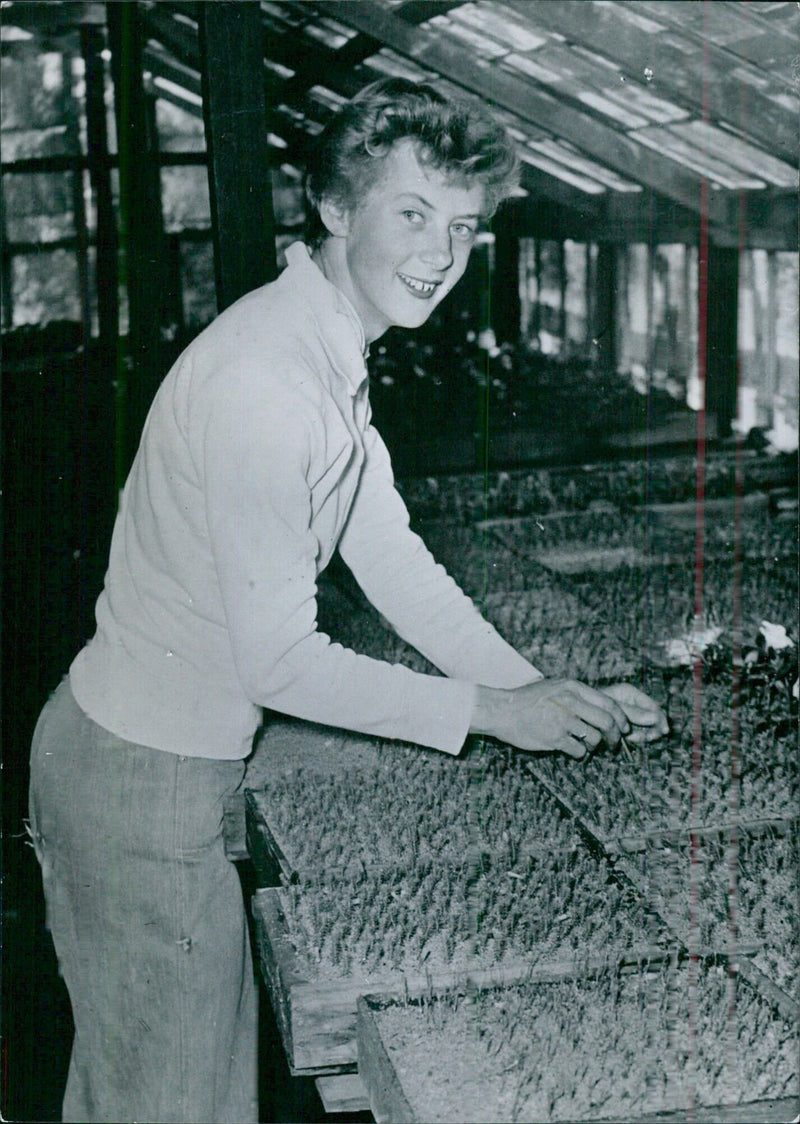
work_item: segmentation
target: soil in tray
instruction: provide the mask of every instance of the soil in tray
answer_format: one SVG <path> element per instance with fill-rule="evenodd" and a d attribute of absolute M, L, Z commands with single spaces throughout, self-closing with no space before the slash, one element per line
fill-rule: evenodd
<path fill-rule="evenodd" d="M 797 1028 L 772 1010 L 745 981 L 728 976 L 722 968 L 661 967 L 647 972 L 505 988 L 472 996 L 456 995 L 406 1003 L 370 1004 L 382 1041 L 416 1119 L 432 1123 L 489 1120 L 494 1122 L 624 1120 L 656 1113 L 789 1097 L 798 1094 Z M 691 971 L 698 974 L 693 988 Z"/>
<path fill-rule="evenodd" d="M 640 853 L 623 860 L 626 871 L 642 893 L 686 945 L 722 950 L 740 945 L 750 948 L 753 964 L 778 987 L 793 997 L 800 974 L 800 916 L 797 898 L 797 874 L 800 869 L 800 840 L 797 820 L 792 829 L 778 835 L 700 838 L 693 847 L 688 838 L 669 844 L 653 844 Z"/>
<path fill-rule="evenodd" d="M 663 936 L 663 928 L 645 911 L 635 893 L 612 877 L 608 862 L 588 852 L 573 822 L 530 774 L 522 757 L 509 751 L 479 745 L 459 760 L 389 743 L 375 766 L 325 774 L 314 768 L 280 772 L 253 797 L 294 878 L 279 893 L 300 976 L 306 980 L 380 979 L 409 974 L 485 969 L 621 953 L 652 944 Z"/>
<path fill-rule="evenodd" d="M 800 770 L 791 720 L 786 718 L 782 737 L 778 719 L 771 721 L 760 699 L 751 699 L 737 707 L 739 787 L 733 804 L 730 684 L 706 684 L 700 699 L 702 725 L 699 770 L 695 779 L 694 726 L 694 702 L 688 682 L 670 699 L 670 716 L 675 732 L 671 738 L 644 749 L 634 749 L 632 755 L 602 753 L 579 762 L 546 757 L 530 758 L 529 767 L 581 817 L 598 837 L 609 842 L 654 832 L 687 829 L 693 819 L 697 826 L 722 826 L 734 820 L 744 823 L 797 816 L 800 793 Z"/>
<path fill-rule="evenodd" d="M 411 977 L 480 971 L 516 974 L 557 963 L 619 957 L 666 943 L 664 926 L 645 909 L 636 893 L 610 876 L 608 864 L 582 849 L 530 857 L 513 870 L 500 860 L 486 869 L 467 858 L 457 867 L 429 859 L 409 869 L 394 867 L 353 882 L 293 885 L 278 891 L 299 978 L 311 981 L 362 980 L 383 985 Z"/>
<path fill-rule="evenodd" d="M 260 788 L 251 797 L 296 878 L 313 883 L 350 881 L 388 868 L 406 870 L 431 862 L 455 868 L 468 860 L 483 867 L 500 862 L 504 872 L 513 872 L 536 854 L 577 848 L 579 841 L 577 829 L 513 754 L 485 753 L 479 745 L 459 759 L 399 743 L 372 743 L 372 755 L 353 754 L 349 739 L 322 752 L 323 761 L 340 761 L 338 770 L 321 767 L 310 736 L 305 746 L 298 746 L 293 758 L 272 755 L 273 769 L 262 767 Z"/>
<path fill-rule="evenodd" d="M 599 509 L 496 521 L 489 526 L 496 539 L 516 554 L 538 560 L 559 572 L 572 573 L 612 570 L 630 560 L 633 565 L 660 564 L 671 559 L 693 558 L 696 549 L 698 516 L 696 504 L 644 506 L 621 511 L 609 504 Z M 736 536 L 743 555 L 753 558 L 791 557 L 797 550 L 797 529 L 790 522 L 778 520 L 770 513 L 766 496 L 751 496 L 747 501 L 737 525 L 732 502 L 705 503 L 702 514 L 704 557 L 729 557 Z"/>

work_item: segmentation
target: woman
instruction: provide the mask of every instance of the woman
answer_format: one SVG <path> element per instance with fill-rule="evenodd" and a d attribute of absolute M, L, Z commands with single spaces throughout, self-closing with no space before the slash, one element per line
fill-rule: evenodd
<path fill-rule="evenodd" d="M 180 356 L 154 400 L 118 511 L 95 633 L 40 716 L 32 750 L 31 817 L 55 945 L 73 1006 L 76 1031 L 63 1115 L 70 1120 L 256 1121 L 256 1001 L 240 889 L 222 846 L 222 801 L 240 785 L 262 707 L 331 726 L 415 742 L 457 755 L 469 731 L 492 735 L 527 751 L 560 751 L 578 758 L 602 741 L 613 748 L 624 733 L 643 740 L 666 732 L 664 715 L 645 695 L 624 683 L 600 692 L 575 681 L 547 679 L 499 637 L 411 531 L 384 444 L 370 422 L 366 361 L 369 345 L 391 326 L 419 327 L 463 275 L 477 231 L 516 184 L 517 162 L 510 138 L 480 107 L 448 101 L 428 87 L 394 79 L 372 84 L 347 105 L 322 134 L 307 172 L 307 192 L 314 211 L 308 243 L 290 246 L 283 275 L 226 309 Z M 399 633 L 445 674 L 434 677 L 368 658 L 334 644 L 316 628 L 316 581 L 337 548 L 372 603 Z"/>

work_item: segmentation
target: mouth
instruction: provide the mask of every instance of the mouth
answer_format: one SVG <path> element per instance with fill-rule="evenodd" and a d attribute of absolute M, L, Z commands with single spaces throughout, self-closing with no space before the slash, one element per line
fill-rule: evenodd
<path fill-rule="evenodd" d="M 399 272 L 397 275 L 409 291 L 415 296 L 422 298 L 427 298 L 431 296 L 439 286 L 440 282 L 434 282 L 426 281 L 406 275 Z"/>

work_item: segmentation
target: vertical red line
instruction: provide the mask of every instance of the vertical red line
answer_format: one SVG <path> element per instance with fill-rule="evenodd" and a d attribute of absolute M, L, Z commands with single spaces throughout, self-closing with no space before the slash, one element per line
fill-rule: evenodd
<path fill-rule="evenodd" d="M 741 433 L 736 442 L 734 509 L 734 544 L 732 586 L 732 602 L 731 734 L 729 792 L 729 812 L 730 832 L 728 842 L 728 1019 L 728 1034 L 732 1033 L 735 1017 L 735 993 L 736 951 L 738 931 L 738 868 L 739 850 L 738 821 L 740 792 L 740 713 L 739 708 L 742 656 L 742 618 L 741 593 L 743 493 L 744 489 Z M 744 201 L 740 198 L 740 226 L 743 221 Z M 739 361 L 737 357 L 737 386 Z"/>
<path fill-rule="evenodd" d="M 697 833 L 699 803 L 701 795 L 702 767 L 703 671 L 701 652 L 695 654 L 693 670 L 693 731 L 690 805 L 689 938 L 689 984 L 688 1007 L 689 1067 L 689 1119 L 693 1119 L 696 1107 L 695 1069 L 697 1054 L 697 988 L 699 963 L 699 924 L 698 911 L 700 870 L 699 837 Z M 694 575 L 694 626 L 696 635 L 702 630 L 704 587 L 706 439 L 706 391 L 708 344 L 709 202 L 709 180 L 703 175 L 700 182 L 700 212 L 698 270 L 698 373 L 701 389 L 701 405 L 698 413 L 697 434 L 696 505 Z M 703 121 L 709 122 L 708 0 L 704 0 L 704 27 L 702 83 Z"/>

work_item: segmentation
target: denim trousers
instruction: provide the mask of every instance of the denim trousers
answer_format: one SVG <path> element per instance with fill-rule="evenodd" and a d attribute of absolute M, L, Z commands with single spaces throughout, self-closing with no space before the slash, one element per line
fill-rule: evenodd
<path fill-rule="evenodd" d="M 242 783 L 245 763 L 181 756 L 124 741 L 96 724 L 77 706 L 66 678 L 47 702 L 36 726 L 31 753 L 30 830 L 42 873 L 48 924 L 71 1002 L 75 1032 L 63 1108 L 64 1121 L 151 1122 L 234 1124 L 257 1122 L 257 996 L 242 892 L 236 868 L 225 857 L 222 828 L 224 798 Z"/>

